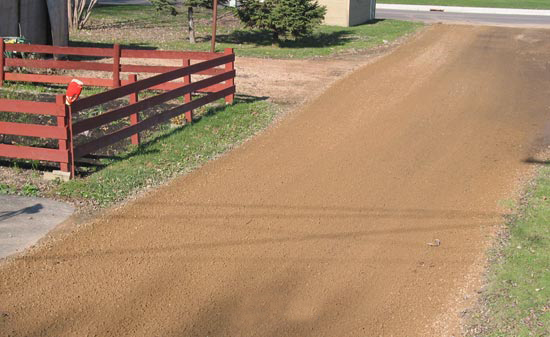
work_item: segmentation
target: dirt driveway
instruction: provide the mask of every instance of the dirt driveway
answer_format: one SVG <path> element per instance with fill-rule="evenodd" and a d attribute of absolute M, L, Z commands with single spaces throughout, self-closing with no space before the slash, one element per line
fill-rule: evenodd
<path fill-rule="evenodd" d="M 358 70 L 260 136 L 226 156 L 58 240 L 49 243 L 0 267 L 0 335 L 7 336 L 346 336 L 448 336 L 456 332 L 461 301 L 475 289 L 484 250 L 494 228 L 503 221 L 498 201 L 512 197 L 519 177 L 531 167 L 526 161 L 547 138 L 550 103 L 550 41 L 548 31 L 437 25 L 385 57 Z M 426 245 L 440 239 L 440 246 Z"/>

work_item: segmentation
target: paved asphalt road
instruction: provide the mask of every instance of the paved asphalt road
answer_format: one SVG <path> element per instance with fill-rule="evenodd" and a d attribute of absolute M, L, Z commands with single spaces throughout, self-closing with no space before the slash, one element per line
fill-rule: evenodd
<path fill-rule="evenodd" d="M 509 15 L 497 14 L 484 14 L 462 13 L 428 12 L 403 10 L 376 9 L 376 17 L 382 19 L 394 19 L 412 21 L 420 21 L 430 23 L 442 22 L 451 23 L 460 23 L 486 25 L 496 25 L 520 27 L 550 27 L 550 17 L 546 16 Z"/>

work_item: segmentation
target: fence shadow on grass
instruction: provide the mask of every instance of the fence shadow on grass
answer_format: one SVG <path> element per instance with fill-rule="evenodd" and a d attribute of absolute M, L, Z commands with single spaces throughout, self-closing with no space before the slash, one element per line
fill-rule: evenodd
<path fill-rule="evenodd" d="M 135 156 L 154 153 L 159 151 L 155 149 L 148 149 L 148 147 L 159 143 L 178 132 L 185 132 L 185 126 L 164 131 L 146 139 L 137 147 L 129 149 L 126 146 L 124 151 L 118 154 L 109 155 L 101 154 L 94 154 L 88 155 L 78 160 L 76 164 L 77 172 L 79 176 L 84 177 L 97 172 L 105 168 L 114 163 L 129 159 Z M 25 160 L 0 158 L 0 167 L 15 167 L 25 170 L 34 170 L 39 172 L 50 171 L 59 169 L 54 163 Z M 257 96 L 238 94 L 236 96 L 235 103 L 250 103 L 267 100 L 270 97 L 264 96 Z M 212 105 L 203 115 L 196 115 L 194 119 L 194 123 L 198 122 L 204 117 L 215 115 L 226 108 L 225 104 Z M 130 142 L 127 138 L 125 141 Z"/>
<path fill-rule="evenodd" d="M 84 177 L 102 170 L 114 163 L 129 159 L 136 156 L 154 153 L 158 153 L 159 150 L 147 148 L 161 142 L 179 132 L 185 132 L 185 126 L 166 130 L 156 134 L 152 137 L 143 140 L 139 146 L 119 154 L 111 155 L 92 154 L 80 159 L 76 164 L 77 171 L 80 177 Z M 195 123 L 200 122 L 204 117 L 213 116 L 227 108 L 225 104 L 211 105 L 203 115 L 195 115 L 193 121 Z M 264 96 L 256 96 L 237 94 L 235 100 L 235 104 L 244 103 L 250 103 L 267 100 L 270 97 Z"/>

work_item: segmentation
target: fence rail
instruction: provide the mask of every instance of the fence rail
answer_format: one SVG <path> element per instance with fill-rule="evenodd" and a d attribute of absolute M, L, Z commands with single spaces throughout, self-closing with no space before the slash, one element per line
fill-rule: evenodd
<path fill-rule="evenodd" d="M 57 119 L 57 126 L 29 124 L 8 122 L 0 122 L 0 134 L 57 139 L 58 149 L 43 148 L 5 144 L 0 144 L 0 157 L 51 161 L 59 163 L 62 171 L 70 172 L 74 176 L 76 160 L 117 142 L 130 137 L 133 144 L 140 144 L 139 133 L 177 116 L 184 114 L 187 121 L 191 123 L 193 110 L 219 99 L 225 98 L 226 103 L 233 103 L 235 92 L 234 78 L 236 74 L 234 68 L 235 56 L 232 49 L 226 49 L 224 53 L 135 50 L 122 49 L 116 44 L 112 49 L 80 47 L 57 47 L 37 45 L 6 45 L 0 38 L 0 87 L 4 80 L 13 81 L 38 82 L 67 84 L 74 77 L 70 76 L 9 73 L 4 71 L 4 66 L 14 66 L 32 68 L 80 69 L 103 71 L 112 71 L 113 75 L 112 79 L 78 77 L 85 85 L 92 86 L 113 87 L 113 89 L 77 100 L 72 106 L 65 106 L 65 98 L 62 94 L 56 97 L 56 103 L 51 103 L 11 100 L 0 100 L 0 111 L 53 116 Z M 107 57 L 113 57 L 113 64 L 82 61 L 37 60 L 6 58 L 3 51 L 31 52 L 35 53 Z M 76 145 L 74 143 L 75 136 L 128 117 L 130 118 L 130 125 L 95 139 Z M 129 103 L 96 116 L 73 123 L 72 117 L 84 110 L 98 106 L 123 97 L 129 97 Z M 120 63 L 120 57 L 132 58 L 182 59 L 181 67 L 134 65 L 124 65 Z M 183 104 L 141 120 L 140 112 L 183 96 Z M 127 80 L 121 80 L 119 72 L 159 73 L 138 81 L 136 74 L 129 74 Z M 139 92 L 152 89 L 165 91 L 139 101 Z M 210 76 L 193 82 L 191 75 L 205 75 Z M 203 93 L 202 97 L 193 99 L 193 93 Z M 202 60 L 192 65 L 191 60 Z"/>

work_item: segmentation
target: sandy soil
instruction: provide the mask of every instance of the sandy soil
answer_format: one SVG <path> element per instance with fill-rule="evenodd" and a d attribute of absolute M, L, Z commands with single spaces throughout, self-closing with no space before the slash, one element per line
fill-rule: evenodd
<path fill-rule="evenodd" d="M 0 266 L 0 335 L 7 336 L 390 336 L 448 336 L 458 333 L 456 299 L 475 290 L 480 259 L 495 228 L 503 221 L 498 200 L 510 198 L 520 176 L 531 169 L 528 159 L 548 139 L 550 103 L 550 43 L 548 31 L 439 25 L 430 28 L 419 37 L 338 82 L 320 96 L 255 139 L 222 158 L 99 219 L 80 229 Z M 440 246 L 427 245 L 440 239 Z"/>
<path fill-rule="evenodd" d="M 402 38 L 392 43 L 355 54 L 347 54 L 336 57 L 300 60 L 276 60 L 238 57 L 236 61 L 237 78 L 236 83 L 240 94 L 268 99 L 279 104 L 286 105 L 291 108 L 315 98 L 337 80 L 367 64 L 372 63 L 404 42 L 407 38 Z"/>

